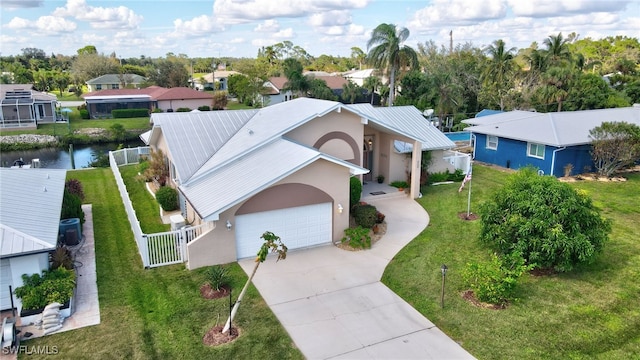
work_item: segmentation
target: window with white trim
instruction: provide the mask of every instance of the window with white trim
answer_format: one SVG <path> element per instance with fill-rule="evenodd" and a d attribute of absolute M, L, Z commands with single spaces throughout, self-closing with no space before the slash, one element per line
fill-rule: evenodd
<path fill-rule="evenodd" d="M 498 145 L 498 137 L 496 136 L 487 135 L 486 146 L 486 148 L 494 150 L 496 150 Z"/>
<path fill-rule="evenodd" d="M 545 149 L 545 145 L 533 143 L 528 143 L 528 147 L 527 154 L 529 157 L 533 157 L 541 159 L 544 159 Z"/>

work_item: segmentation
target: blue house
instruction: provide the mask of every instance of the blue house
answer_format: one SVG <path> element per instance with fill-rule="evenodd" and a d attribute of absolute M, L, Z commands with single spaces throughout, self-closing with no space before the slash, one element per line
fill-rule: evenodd
<path fill-rule="evenodd" d="M 507 168 L 517 169 L 532 165 L 545 174 L 563 177 L 565 167 L 570 164 L 572 168 L 571 175 L 594 171 L 594 164 L 591 158 L 591 142 L 589 131 L 605 122 L 626 122 L 640 125 L 640 105 L 636 104 L 632 107 L 564 112 L 542 113 L 526 111 L 513 111 L 464 120 L 462 122 L 471 125 L 464 130 L 471 132 L 474 143 L 474 160 Z"/>

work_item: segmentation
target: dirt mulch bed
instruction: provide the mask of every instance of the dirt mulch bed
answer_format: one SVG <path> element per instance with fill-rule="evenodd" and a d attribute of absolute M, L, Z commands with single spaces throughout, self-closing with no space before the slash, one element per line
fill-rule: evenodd
<path fill-rule="evenodd" d="M 496 310 L 501 310 L 506 309 L 506 305 L 499 305 L 487 303 L 478 300 L 475 296 L 474 292 L 471 290 L 466 290 L 461 294 L 462 298 L 474 305 L 474 306 L 487 309 Z"/>
<path fill-rule="evenodd" d="M 461 220 L 471 221 L 476 220 L 478 219 L 478 215 L 473 213 L 466 214 L 468 213 L 466 212 L 460 212 L 459 211 L 458 216 Z"/>
<path fill-rule="evenodd" d="M 542 269 L 535 268 L 537 269 L 531 269 L 530 274 L 533 276 L 539 277 L 543 276 L 547 276 L 556 275 L 557 273 L 554 269 L 550 268 Z"/>
<path fill-rule="evenodd" d="M 220 290 L 215 290 L 208 282 L 200 287 L 200 293 L 203 298 L 208 299 L 217 299 L 228 296 L 231 290 L 229 286 L 228 285 L 222 286 Z"/>
<path fill-rule="evenodd" d="M 215 346 L 229 343 L 233 341 L 240 336 L 240 330 L 236 327 L 231 328 L 228 333 L 224 334 L 221 332 L 224 326 L 220 325 L 212 328 L 207 332 L 203 338 L 203 343 L 208 346 Z"/>

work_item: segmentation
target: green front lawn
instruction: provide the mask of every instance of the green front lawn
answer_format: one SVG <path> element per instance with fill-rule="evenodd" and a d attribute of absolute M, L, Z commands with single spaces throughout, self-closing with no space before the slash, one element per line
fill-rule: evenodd
<path fill-rule="evenodd" d="M 200 297 L 199 288 L 206 280 L 204 269 L 189 271 L 182 265 L 168 266 L 147 270 L 143 269 L 136 245 L 110 168 L 68 171 L 68 178 L 76 178 L 82 182 L 86 196 L 85 203 L 92 203 L 96 249 L 97 276 L 101 317 L 100 325 L 75 330 L 23 342 L 27 346 L 57 346 L 58 358 L 71 359 L 297 359 L 303 358 L 284 329 L 252 285 L 249 289 L 234 323 L 241 328 L 241 336 L 233 343 L 217 347 L 204 346 L 201 339 L 209 329 L 217 324 L 222 324 L 227 320 L 229 298 L 207 300 Z M 234 301 L 247 278 L 238 264 L 229 264 Z M 135 199 L 144 199 L 144 193 L 136 191 Z M 159 211 L 155 207 L 149 206 L 141 212 Z M 20 358 L 38 358 L 35 354 L 26 357 L 23 352 Z M 50 358 L 46 354 L 40 358 Z"/>
<path fill-rule="evenodd" d="M 478 242 L 480 221 L 462 221 L 456 214 L 467 210 L 467 186 L 462 193 L 458 193 L 459 184 L 433 186 L 423 189 L 424 196 L 419 201 L 429 213 L 431 219 L 428 228 L 402 250 L 392 261 L 384 273 L 383 282 L 407 301 L 477 358 L 482 359 L 629 359 L 640 356 L 640 229 L 640 174 L 634 173 L 623 183 L 584 182 L 572 183 L 575 188 L 585 190 L 603 210 L 603 215 L 613 220 L 613 231 L 604 251 L 594 263 L 567 274 L 538 277 L 527 275 L 523 278 L 517 302 L 510 304 L 506 310 L 492 310 L 475 307 L 461 297 L 461 293 L 466 290 L 460 274 L 467 263 L 487 260 L 491 253 Z M 472 211 L 503 183 L 506 173 L 476 164 L 472 184 Z M 445 308 L 440 308 L 442 278 L 440 268 L 443 263 L 449 267 L 446 280 Z"/>

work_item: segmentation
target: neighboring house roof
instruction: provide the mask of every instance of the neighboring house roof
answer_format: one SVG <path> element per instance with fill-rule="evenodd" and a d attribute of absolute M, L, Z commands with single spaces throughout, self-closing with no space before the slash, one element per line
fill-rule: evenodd
<path fill-rule="evenodd" d="M 499 110 L 483 109 L 475 115 L 476 118 L 501 113 L 504 111 Z"/>
<path fill-rule="evenodd" d="M 213 78 L 215 75 L 215 79 L 219 79 L 226 78 L 230 77 L 231 75 L 240 74 L 242 74 L 236 71 L 217 70 L 213 73 L 209 73 L 204 75 L 203 77 L 207 83 L 213 83 Z"/>
<path fill-rule="evenodd" d="M 122 82 L 121 79 L 124 79 L 127 83 L 132 84 L 139 84 L 143 82 L 145 78 L 139 75 L 135 74 L 107 74 L 91 79 L 85 83 L 90 85 L 99 84 L 118 84 Z"/>
<path fill-rule="evenodd" d="M 309 73 L 304 75 L 310 78 L 320 79 L 324 81 L 331 90 L 342 90 L 344 85 L 350 81 L 340 76 L 322 75 L 317 75 L 314 73 Z M 273 91 L 269 95 L 273 95 L 277 94 L 284 89 L 288 80 L 286 77 L 271 77 L 267 80 L 272 84 Z"/>
<path fill-rule="evenodd" d="M 361 79 L 365 79 L 369 77 L 373 76 L 375 69 L 363 69 L 365 70 L 350 71 L 352 72 L 343 73 L 344 78 Z"/>
<path fill-rule="evenodd" d="M 464 129 L 467 131 L 523 141 L 553 146 L 570 146 L 586 144 L 590 143 L 589 131 L 605 122 L 626 122 L 635 124 L 640 126 L 640 105 L 635 105 L 631 107 L 563 112 L 540 113 L 523 111 L 514 111 L 478 118 L 465 120 L 461 122 L 476 125 Z"/>
<path fill-rule="evenodd" d="M 180 178 L 180 189 L 194 206 L 202 218 L 213 219 L 222 211 L 315 161 L 321 159 L 349 168 L 352 173 L 361 174 L 369 171 L 345 161 L 332 157 L 317 150 L 297 143 L 285 137 L 287 133 L 315 119 L 333 111 L 349 111 L 363 118 L 371 126 L 415 140 L 434 143 L 434 148 L 452 148 L 456 145 L 434 127 L 429 124 L 415 107 L 374 108 L 369 104 L 347 105 L 337 102 L 307 98 L 300 98 L 256 110 L 238 110 L 192 113 L 152 114 L 151 120 L 154 124 L 149 140 L 153 144 L 160 135 L 164 136 Z"/>
<path fill-rule="evenodd" d="M 22 253 L 55 248 L 57 244 L 62 202 L 66 177 L 66 170 L 52 169 L 10 169 L 2 168 L 0 172 L 0 182 L 2 189 L 0 193 L 0 223 L 2 227 L 0 235 L 0 256 L 8 256 L 17 255 Z"/>
<path fill-rule="evenodd" d="M 0 98 L 3 100 L 10 100 L 9 97 L 15 99 L 17 94 L 22 93 L 26 96 L 28 96 L 32 99 L 40 101 L 50 102 L 51 101 L 57 101 L 57 97 L 55 95 L 44 92 L 40 92 L 33 89 L 33 84 L 0 84 Z"/>
<path fill-rule="evenodd" d="M 107 89 L 84 94 L 81 96 L 86 100 L 91 100 L 113 98 L 126 97 L 147 96 L 154 100 L 175 100 L 198 99 L 213 99 L 213 95 L 209 93 L 200 91 L 185 87 L 165 88 L 156 86 L 152 86 L 141 89 Z"/>

